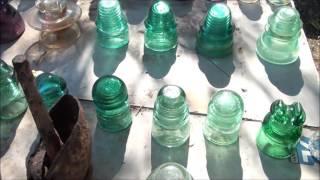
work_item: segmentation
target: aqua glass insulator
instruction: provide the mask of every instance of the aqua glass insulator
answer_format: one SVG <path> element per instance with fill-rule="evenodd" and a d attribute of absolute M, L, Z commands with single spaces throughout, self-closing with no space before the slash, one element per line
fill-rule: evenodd
<path fill-rule="evenodd" d="M 265 117 L 258 135 L 256 141 L 257 146 L 259 150 L 268 155 L 275 158 L 286 158 L 290 156 L 295 149 L 303 130 L 303 125 L 305 121 L 306 115 L 303 108 L 301 104 L 296 102 L 290 105 L 286 105 L 282 100 L 277 100 L 271 104 L 270 111 Z"/>
<path fill-rule="evenodd" d="M 170 7 L 166 2 L 162 1 L 156 1 L 150 8 L 148 15 L 144 23 L 145 25 L 145 31 L 144 35 L 145 47 L 146 47 L 155 51 L 167 51 L 176 47 L 177 45 L 177 34 L 175 18 L 173 12 Z"/>
<path fill-rule="evenodd" d="M 37 88 L 41 96 L 44 103 L 48 110 L 52 108 L 58 101 L 60 98 L 68 93 L 67 85 L 64 79 L 61 77 L 51 73 L 43 73 L 38 76 L 37 75 L 36 82 Z"/>
<path fill-rule="evenodd" d="M 100 0 L 98 4 L 97 16 L 96 20 L 97 34 L 97 41 L 102 47 L 109 48 L 119 48 L 124 46 L 128 44 L 129 40 L 128 29 L 128 25 L 127 20 L 120 6 L 120 4 L 118 0 Z"/>
<path fill-rule="evenodd" d="M 298 11 L 290 7 L 286 6 L 287 7 L 282 7 L 278 9 L 275 13 L 268 18 L 268 23 L 266 26 L 265 31 L 260 37 L 257 41 L 257 49 L 256 51 L 258 56 L 263 60 L 273 64 L 277 64 L 282 65 L 289 64 L 294 62 L 298 59 L 299 47 L 299 38 L 301 33 L 302 23 Z"/>
<path fill-rule="evenodd" d="M 14 75 L 13 68 L 6 64 L 4 61 L 0 60 L 0 156 L 4 155 L 7 151 L 14 137 L 17 128 L 26 111 L 28 106 L 22 89 Z"/>
<path fill-rule="evenodd" d="M 104 130 L 110 132 L 115 132 L 126 129 L 132 123 L 131 112 L 130 107 L 128 101 L 128 94 L 126 86 L 124 82 L 119 78 L 115 76 L 110 75 L 106 75 L 98 79 L 95 83 L 93 87 L 92 93 L 93 101 L 96 107 L 96 110 L 98 122 L 98 126 Z"/>
<path fill-rule="evenodd" d="M 202 55 L 211 58 L 220 58 L 232 54 L 233 40 L 233 32 L 234 28 L 233 28 L 231 12 L 227 5 L 221 3 L 217 3 L 212 6 L 209 10 L 205 18 L 204 19 L 197 36 L 196 47 L 197 52 Z"/>
<path fill-rule="evenodd" d="M 244 110 L 244 106 L 242 98 L 235 92 L 230 90 L 221 90 L 214 94 L 209 103 L 208 108 L 207 118 L 204 123 L 203 130 L 204 135 L 207 140 L 215 144 L 220 145 L 228 145 L 236 142 L 238 138 L 241 123 Z"/>
<path fill-rule="evenodd" d="M 147 180 L 190 180 L 194 179 L 192 177 L 186 169 L 186 168 L 181 165 L 177 163 L 172 162 L 169 162 L 162 164 L 154 170 L 151 173 L 148 177 Z"/>
<path fill-rule="evenodd" d="M 290 0 L 268 0 L 272 5 L 279 6 L 288 5 L 290 2 Z"/>
<path fill-rule="evenodd" d="M 189 137 L 190 126 L 188 118 L 189 114 L 188 106 L 186 103 L 186 96 L 184 91 L 180 87 L 171 85 L 168 85 L 161 88 L 159 92 L 154 106 L 153 117 L 152 136 L 156 142 L 163 146 L 170 147 L 177 147 L 185 143 Z"/>
<path fill-rule="evenodd" d="M 13 68 L 8 65 L 2 60 L 0 60 L 0 122 L 4 122 L 4 121 L 8 122 L 16 118 L 25 112 L 27 108 L 27 102 L 26 100 L 22 89 L 16 78 L 15 79 Z"/>

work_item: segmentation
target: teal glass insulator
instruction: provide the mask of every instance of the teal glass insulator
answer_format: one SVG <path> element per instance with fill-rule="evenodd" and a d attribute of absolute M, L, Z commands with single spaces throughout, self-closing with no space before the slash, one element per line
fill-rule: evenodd
<path fill-rule="evenodd" d="M 14 71 L 13 68 L 8 65 L 2 60 L 0 60 L 0 120 L 1 124 L 4 122 L 9 122 L 23 114 L 26 110 L 28 105 L 21 87 L 14 75 Z"/>
<path fill-rule="evenodd" d="M 305 121 L 306 115 L 303 108 L 301 104 L 296 102 L 290 105 L 286 105 L 282 100 L 277 100 L 271 104 L 270 111 L 265 117 L 258 135 L 256 141 L 257 146 L 259 150 L 268 155 L 275 158 L 286 158 L 290 156 L 294 151 L 302 133 L 303 125 Z"/>
<path fill-rule="evenodd" d="M 109 132 L 117 132 L 125 129 L 131 125 L 132 120 L 130 107 L 128 101 L 128 94 L 126 86 L 124 82 L 119 78 L 115 76 L 110 75 L 106 75 L 98 79 L 95 83 L 93 87 L 92 93 L 93 101 L 96 107 L 96 110 L 98 122 L 98 126 L 102 129 Z"/>
<path fill-rule="evenodd" d="M 107 48 L 119 48 L 124 46 L 128 44 L 129 42 L 129 38 L 128 25 L 127 20 L 120 6 L 120 4 L 118 0 L 100 0 L 98 4 L 96 23 L 97 31 L 97 41 L 100 46 Z"/>
<path fill-rule="evenodd" d="M 279 6 L 288 5 L 290 2 L 290 0 L 268 0 L 272 5 Z"/>
<path fill-rule="evenodd" d="M 5 154 L 10 146 L 15 134 L 17 128 L 27 109 L 28 105 L 24 95 L 23 91 L 14 74 L 13 68 L 8 65 L 2 60 L 0 60 L 0 157 Z"/>
<path fill-rule="evenodd" d="M 241 123 L 244 110 L 243 100 L 237 93 L 230 90 L 221 90 L 214 94 L 209 103 L 208 108 L 207 118 L 204 123 L 203 130 L 204 135 L 207 140 L 215 144 L 220 145 L 228 145 L 236 142 L 238 138 Z"/>
<path fill-rule="evenodd" d="M 154 170 L 151 173 L 148 177 L 147 180 L 190 180 L 194 179 L 192 177 L 186 169 L 186 168 L 181 165 L 177 163 L 172 162 L 169 162 L 162 164 Z"/>
<path fill-rule="evenodd" d="M 268 23 L 266 26 L 265 31 L 260 37 L 257 41 L 257 47 L 256 51 L 258 56 L 263 60 L 273 64 L 277 64 L 282 65 L 289 64 L 294 62 L 298 59 L 299 47 L 299 38 L 301 33 L 302 23 L 298 11 L 290 7 L 286 6 L 287 7 L 282 7 L 278 9 L 275 13 L 268 18 Z"/>
<path fill-rule="evenodd" d="M 58 76 L 51 73 L 43 73 L 36 77 L 36 82 L 37 88 L 47 109 L 49 110 L 57 103 L 60 98 L 68 93 L 67 85 L 64 79 Z"/>
<path fill-rule="evenodd" d="M 0 60 L 0 156 L 2 156 L 7 150 L 9 148 L 17 128 L 27 109 L 28 105 L 24 95 L 23 91 L 14 74 L 13 68 L 8 65 L 2 60 Z"/>
<path fill-rule="evenodd" d="M 163 146 L 170 147 L 176 147 L 180 146 L 186 142 L 189 137 L 190 126 L 188 118 L 189 114 L 188 106 L 186 103 L 186 96 L 184 91 L 178 86 L 169 85 L 161 88 L 159 92 L 154 106 L 153 117 L 152 136 L 156 142 Z"/>
<path fill-rule="evenodd" d="M 144 35 L 145 47 L 146 47 L 155 51 L 167 51 L 176 47 L 177 45 L 177 34 L 175 18 L 173 12 L 170 7 L 166 2 L 162 1 L 156 1 L 151 7 L 149 11 L 148 17 L 146 19 L 144 23 L 145 25 L 145 31 Z"/>
<path fill-rule="evenodd" d="M 233 34 L 234 28 L 233 28 L 231 12 L 227 5 L 221 3 L 217 3 L 212 6 L 209 10 L 205 18 L 204 19 L 197 36 L 196 47 L 197 52 L 202 55 L 211 58 L 220 58 L 232 54 L 233 40 Z"/>

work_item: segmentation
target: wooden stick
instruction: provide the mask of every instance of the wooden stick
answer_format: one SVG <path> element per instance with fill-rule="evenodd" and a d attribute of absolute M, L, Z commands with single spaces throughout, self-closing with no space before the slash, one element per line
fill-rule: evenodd
<path fill-rule="evenodd" d="M 29 105 L 30 110 L 34 119 L 36 125 L 40 135 L 44 142 L 47 154 L 50 162 L 53 160 L 63 144 L 58 134 L 55 129 L 51 119 L 49 115 L 48 111 L 43 104 L 41 97 L 36 87 L 35 79 L 34 79 L 31 68 L 29 63 L 24 55 L 17 55 L 13 60 L 13 65 L 19 82 L 20 82 Z"/>

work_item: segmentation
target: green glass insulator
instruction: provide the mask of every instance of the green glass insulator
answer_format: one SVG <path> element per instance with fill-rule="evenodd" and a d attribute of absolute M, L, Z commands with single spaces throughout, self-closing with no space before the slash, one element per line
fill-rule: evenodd
<path fill-rule="evenodd" d="M 2 60 L 0 60 L 0 122 L 9 122 L 14 119 L 15 119 L 25 112 L 28 106 L 22 89 L 16 78 L 15 79 L 13 68 L 8 65 Z"/>
<path fill-rule="evenodd" d="M 279 6 L 288 5 L 290 2 L 290 0 L 268 0 L 272 5 Z"/>
<path fill-rule="evenodd" d="M 212 58 L 219 58 L 224 57 L 232 53 L 233 41 L 233 29 L 232 21 L 231 12 L 227 5 L 221 3 L 217 3 L 212 6 L 208 12 L 201 26 L 197 36 L 196 49 L 199 54 Z"/>
<path fill-rule="evenodd" d="M 261 59 L 273 64 L 277 64 L 282 65 L 289 64 L 294 62 L 298 59 L 299 47 L 299 39 L 301 32 L 302 25 L 302 21 L 300 20 L 300 16 L 297 10 L 286 6 L 287 7 L 282 7 L 277 10 L 274 14 L 269 17 L 268 22 L 266 26 L 265 31 L 257 41 L 257 51 L 256 49 L 257 54 Z"/>
<path fill-rule="evenodd" d="M 214 94 L 209 103 L 208 108 L 208 112 L 206 121 L 204 122 L 203 131 L 205 138 L 209 141 L 215 144 L 222 145 L 228 145 L 236 142 L 238 138 L 241 123 L 244 110 L 243 100 L 238 94 L 230 90 L 221 90 Z"/>
<path fill-rule="evenodd" d="M 58 101 L 61 97 L 69 93 L 68 92 L 68 91 L 66 83 L 64 79 L 56 75 L 49 73 L 42 73 L 36 78 L 36 82 L 37 88 L 41 96 L 44 103 L 48 110 L 50 110 Z"/>
<path fill-rule="evenodd" d="M 277 158 L 286 158 L 290 156 L 294 150 L 297 144 L 302 133 L 303 125 L 305 121 L 306 115 L 301 104 L 299 103 L 294 103 L 291 105 L 287 105 L 281 100 L 277 100 L 271 104 L 270 111 L 265 117 L 258 135 L 256 140 L 257 146 L 262 152 L 272 157 Z"/>
<path fill-rule="evenodd" d="M 155 51 L 167 51 L 176 47 L 177 45 L 177 34 L 175 18 L 173 12 L 170 7 L 166 2 L 162 1 L 158 1 L 152 5 L 149 11 L 148 17 L 146 19 L 144 23 L 145 23 L 145 31 L 144 35 L 145 41 L 145 45 L 146 47 Z"/>
<path fill-rule="evenodd" d="M 100 0 L 98 4 L 97 16 L 96 20 L 97 34 L 97 40 L 99 44 L 103 47 L 108 48 L 119 48 L 124 46 L 128 44 L 129 43 L 128 26 L 127 20 L 121 8 L 118 0 Z"/>
<path fill-rule="evenodd" d="M 126 86 L 124 82 L 119 78 L 115 76 L 110 75 L 106 75 L 98 79 L 95 83 L 93 87 L 92 93 L 93 101 L 96 107 L 96 110 L 98 122 L 98 126 L 102 129 L 109 132 L 115 132 L 126 129 L 130 125 L 132 121 L 131 116 L 131 112 L 130 107 L 128 101 L 128 94 Z"/>
<path fill-rule="evenodd" d="M 151 173 L 148 177 L 147 180 L 190 180 L 194 179 L 192 177 L 186 169 L 186 168 L 181 165 L 177 163 L 172 162 L 169 162 L 162 164 L 154 170 Z"/>
<path fill-rule="evenodd" d="M 186 103 L 186 96 L 183 90 L 177 86 L 169 85 L 161 88 L 159 92 L 154 106 L 153 117 L 152 136 L 156 142 L 157 142 L 161 145 L 168 147 L 177 147 L 185 143 L 189 137 L 190 126 L 188 119 L 189 113 L 188 106 Z"/>

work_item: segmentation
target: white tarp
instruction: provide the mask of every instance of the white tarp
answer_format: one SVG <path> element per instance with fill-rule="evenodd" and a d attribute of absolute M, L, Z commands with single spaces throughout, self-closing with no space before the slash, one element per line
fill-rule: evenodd
<path fill-rule="evenodd" d="M 130 42 L 127 49 L 111 50 L 103 49 L 96 45 L 96 29 L 94 19 L 96 2 L 84 1 L 78 1 L 82 8 L 82 16 L 79 22 L 83 34 L 76 44 L 67 49 L 48 51 L 40 63 L 34 63 L 34 69 L 53 72 L 63 77 L 67 82 L 70 93 L 83 99 L 92 100 L 91 91 L 96 78 L 106 74 L 113 74 L 122 78 L 127 85 L 130 97 L 130 103 L 139 106 L 152 107 L 158 91 L 164 84 L 175 84 L 180 86 L 185 90 L 190 108 L 192 112 L 206 113 L 208 103 L 212 94 L 218 90 L 225 88 L 234 90 L 242 96 L 245 106 L 245 118 L 257 120 L 262 120 L 269 109 L 271 103 L 277 99 L 282 99 L 289 104 L 295 101 L 301 102 L 307 114 L 306 125 L 319 127 L 319 79 L 305 35 L 302 32 L 300 47 L 300 60 L 293 64 L 286 66 L 276 66 L 259 61 L 255 52 L 257 38 L 263 31 L 268 17 L 272 12 L 270 6 L 263 0 L 258 4 L 249 5 L 243 4 L 239 5 L 237 0 L 227 1 L 232 13 L 236 29 L 234 33 L 234 55 L 227 58 L 211 61 L 195 53 L 195 38 L 201 21 L 207 10 L 208 4 L 205 0 L 183 1 L 171 1 L 176 17 L 179 36 L 179 43 L 176 52 L 163 54 L 144 54 L 144 19 L 147 14 L 150 1 L 146 0 L 125 0 L 121 1 L 128 19 L 130 30 Z M 22 37 L 14 43 L 1 46 L 1 58 L 10 63 L 15 55 L 24 53 L 26 49 L 38 40 L 39 32 L 32 29 L 26 23 L 26 30 Z M 33 1 L 23 1 L 18 7 L 24 18 L 28 10 L 33 4 Z M 16 6 L 18 1 L 13 1 Z"/>

